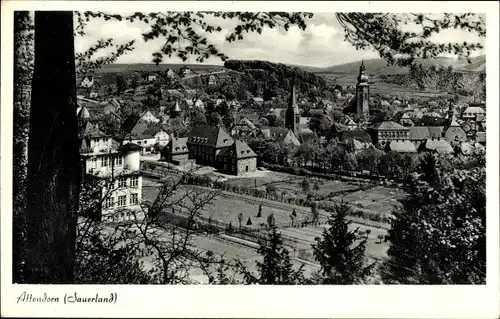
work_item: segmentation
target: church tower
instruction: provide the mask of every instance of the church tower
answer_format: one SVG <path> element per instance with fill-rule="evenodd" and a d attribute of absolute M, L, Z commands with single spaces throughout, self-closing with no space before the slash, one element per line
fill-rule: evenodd
<path fill-rule="evenodd" d="M 300 112 L 296 99 L 295 83 L 292 82 L 290 96 L 288 105 L 285 116 L 285 124 L 288 129 L 292 130 L 297 138 L 298 138 L 299 132 L 300 116 Z"/>
<path fill-rule="evenodd" d="M 368 77 L 365 72 L 364 60 L 362 62 L 359 69 L 359 74 L 357 78 L 358 82 L 356 86 L 356 113 L 361 116 L 362 115 L 369 116 L 369 92 Z"/>

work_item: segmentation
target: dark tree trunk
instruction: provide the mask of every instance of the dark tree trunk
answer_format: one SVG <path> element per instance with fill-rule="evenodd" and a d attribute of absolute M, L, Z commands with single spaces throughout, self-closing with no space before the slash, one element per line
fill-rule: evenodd
<path fill-rule="evenodd" d="M 78 143 L 76 109 L 76 92 L 73 17 L 72 12 L 53 12 L 44 11 L 35 13 L 35 57 L 30 118 L 30 127 L 28 147 L 27 240 L 26 258 L 27 283 L 72 283 L 73 277 L 76 224 L 80 179 L 80 165 Z"/>

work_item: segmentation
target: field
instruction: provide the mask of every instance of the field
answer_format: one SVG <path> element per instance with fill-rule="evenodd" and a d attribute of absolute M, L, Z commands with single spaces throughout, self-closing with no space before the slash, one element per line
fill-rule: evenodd
<path fill-rule="evenodd" d="M 304 250 L 306 255 L 309 255 L 307 259 L 312 258 L 312 253 L 311 244 L 315 243 L 315 237 L 321 237 L 325 226 L 320 226 L 318 227 L 290 228 L 285 228 L 280 230 L 283 236 L 294 239 L 299 240 L 300 244 L 296 248 L 300 250 Z M 368 257 L 379 260 L 386 256 L 388 247 L 388 243 L 382 241 L 381 244 L 378 238 L 377 238 L 380 234 L 384 236 L 388 233 L 385 230 L 376 228 L 363 226 L 364 225 L 351 224 L 349 229 L 353 230 L 359 228 L 359 232 L 364 232 L 369 229 L 370 233 L 367 241 L 366 250 Z"/>
<path fill-rule="evenodd" d="M 266 186 L 270 184 L 273 184 L 279 192 L 284 191 L 288 193 L 295 193 L 297 197 L 303 197 L 306 195 L 303 191 L 300 184 L 305 177 L 284 173 L 269 171 L 261 172 L 261 176 L 255 177 L 250 177 L 232 178 L 227 181 L 231 184 L 249 187 L 253 187 L 255 186 L 260 189 L 265 190 Z M 313 191 L 313 194 L 326 195 L 332 192 L 357 189 L 360 187 L 343 182 L 334 180 L 326 180 L 320 179 L 319 182 L 320 189 L 316 191 Z"/>
<path fill-rule="evenodd" d="M 407 87 L 385 82 L 379 76 L 370 76 L 370 93 L 379 94 L 385 96 L 391 96 L 398 97 L 410 95 L 413 97 L 426 98 L 430 98 L 443 96 L 447 96 L 449 93 L 432 90 L 421 91 L 417 89 Z M 357 75 L 352 75 L 333 73 L 328 73 L 326 74 L 321 74 L 327 81 L 327 83 L 336 84 L 343 86 L 355 86 L 357 82 Z"/>
<path fill-rule="evenodd" d="M 343 199 L 344 201 L 364 209 L 374 212 L 382 213 L 387 215 L 399 205 L 398 200 L 402 198 L 404 194 L 402 190 L 379 186 L 375 187 L 365 191 L 361 190 L 341 196 L 333 197 L 334 200 L 339 200 Z"/>

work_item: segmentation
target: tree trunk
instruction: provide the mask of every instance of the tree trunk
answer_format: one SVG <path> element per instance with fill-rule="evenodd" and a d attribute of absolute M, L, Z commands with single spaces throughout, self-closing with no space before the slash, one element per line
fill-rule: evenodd
<path fill-rule="evenodd" d="M 27 168 L 27 149 L 29 110 L 30 103 L 29 100 L 30 89 L 28 86 L 31 81 L 32 52 L 33 48 L 31 28 L 32 28 L 32 21 L 28 11 L 15 11 L 14 16 L 14 99 L 13 124 L 13 261 L 13 282 L 18 283 L 23 282 L 23 262 L 21 254 L 25 247 L 25 235 L 26 229 L 25 225 L 26 215 L 26 190 Z"/>
<path fill-rule="evenodd" d="M 76 91 L 73 16 L 73 12 L 57 12 L 41 11 L 35 13 L 35 59 L 32 92 L 28 149 L 27 225 L 27 246 L 26 255 L 27 283 L 52 283 L 62 284 L 73 282 L 73 276 L 77 210 L 81 175 L 78 142 L 76 110 Z"/>

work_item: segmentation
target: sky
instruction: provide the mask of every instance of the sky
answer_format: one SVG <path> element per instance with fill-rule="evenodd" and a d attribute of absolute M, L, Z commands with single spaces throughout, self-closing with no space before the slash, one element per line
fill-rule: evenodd
<path fill-rule="evenodd" d="M 288 32 L 283 29 L 265 29 L 261 34 L 253 33 L 245 35 L 244 40 L 228 43 L 225 39 L 234 22 L 223 20 L 212 21 L 221 26 L 222 32 L 209 34 L 207 40 L 232 59 L 255 60 L 263 60 L 288 64 L 324 67 L 357 61 L 364 59 L 378 58 L 378 54 L 372 50 L 357 50 L 349 43 L 344 40 L 344 32 L 333 13 L 315 13 L 312 19 L 307 19 L 307 30 L 301 30 L 297 27 L 291 27 Z M 114 38 L 116 44 L 124 43 L 131 40 L 136 40 L 134 51 L 119 58 L 117 63 L 150 63 L 152 59 L 152 53 L 160 48 L 164 39 L 158 39 L 146 42 L 142 38 L 142 33 L 148 30 L 148 25 L 141 22 L 111 21 L 99 20 L 91 20 L 85 28 L 86 36 L 76 38 L 75 47 L 76 52 L 82 52 L 99 39 L 108 38 Z M 443 31 L 431 39 L 439 42 L 460 41 L 485 41 L 466 31 L 452 29 Z M 163 63 L 183 63 L 179 58 L 172 56 L 171 58 L 165 57 Z M 210 58 L 204 63 L 211 64 L 222 64 L 221 60 L 217 58 Z M 195 58 L 191 57 L 186 63 L 196 63 Z M 484 52 L 477 52 L 472 55 L 480 55 Z"/>

